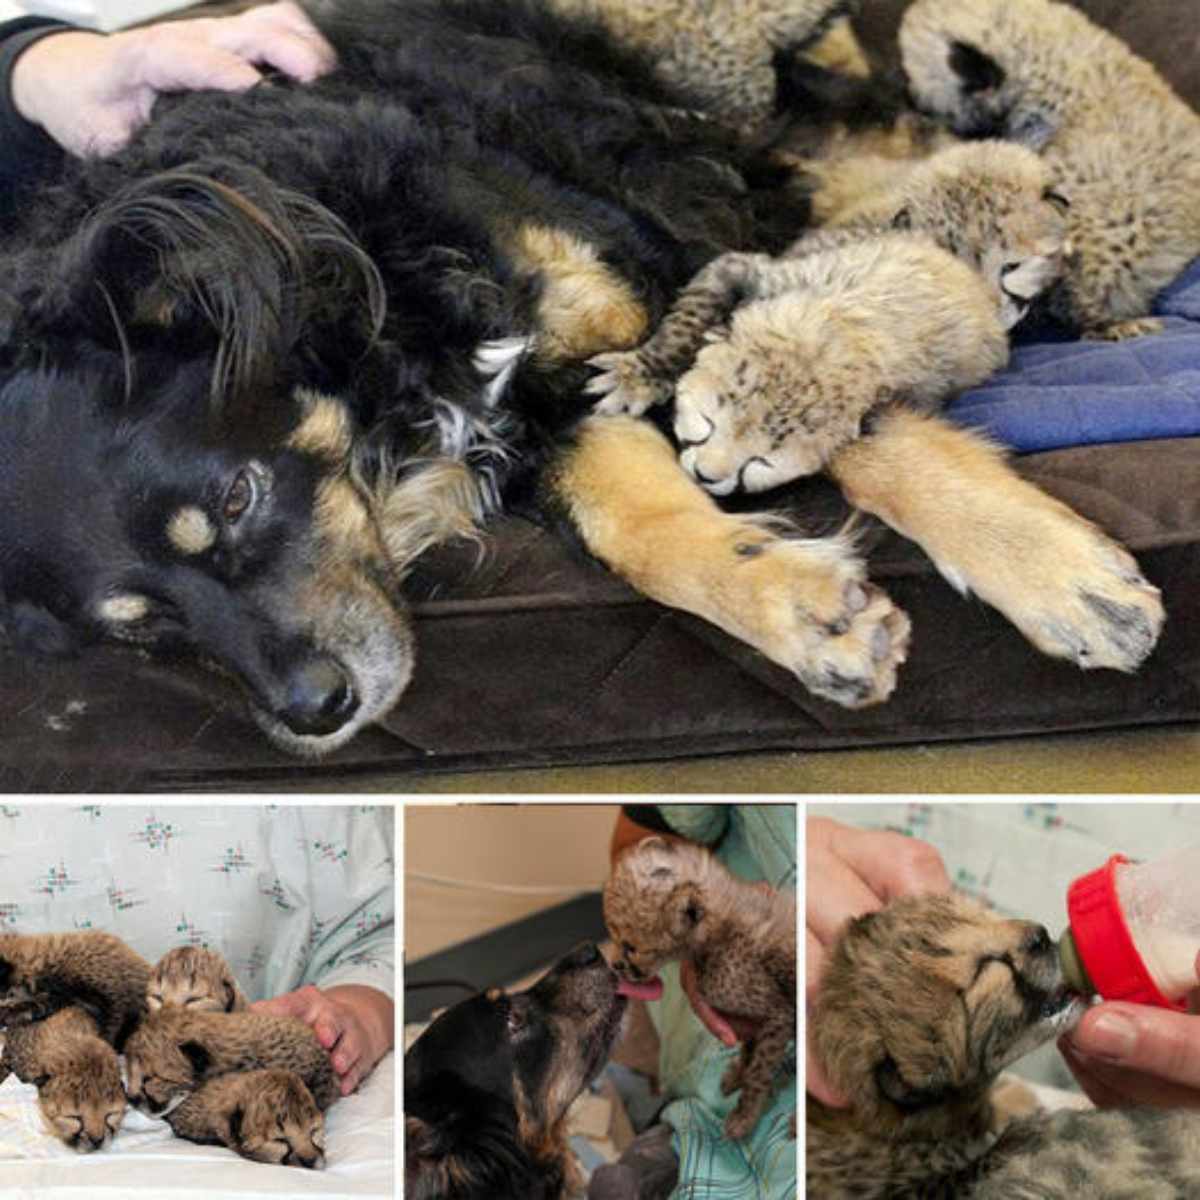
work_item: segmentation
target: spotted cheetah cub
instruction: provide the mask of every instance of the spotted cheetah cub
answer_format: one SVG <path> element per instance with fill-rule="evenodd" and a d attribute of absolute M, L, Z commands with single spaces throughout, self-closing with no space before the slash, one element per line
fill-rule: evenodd
<path fill-rule="evenodd" d="M 912 98 L 919 107 L 963 135 L 1005 137 L 1040 150 L 1059 187 L 1070 200 L 1069 224 L 1072 252 L 1055 307 L 1056 314 L 1088 335 L 1120 338 L 1154 330 L 1159 324 L 1148 317 L 1151 301 L 1200 251 L 1200 117 L 1175 93 L 1153 67 L 1071 5 L 1048 0 L 918 0 L 906 12 L 900 31 L 901 55 Z"/>
<path fill-rule="evenodd" d="M 283 1069 L 295 1072 L 305 1084 L 322 1112 L 337 1097 L 337 1083 L 329 1055 L 320 1045 L 310 1027 L 299 1020 L 250 1010 L 236 1013 L 208 1012 L 165 1006 L 145 1018 L 126 1044 L 127 1089 L 130 1101 L 140 1109 L 158 1117 L 168 1114 L 206 1082 L 229 1073 L 265 1069 Z"/>
<path fill-rule="evenodd" d="M 49 1011 L 73 1004 L 82 1008 L 97 1021 L 99 1036 L 119 1049 L 144 1012 L 150 966 L 117 937 L 101 930 L 37 935 L 0 934 L 0 1002 L 19 1004 L 26 1001 L 37 1005 L 40 1011 Z"/>
<path fill-rule="evenodd" d="M 12 1072 L 23 1082 L 37 1086 L 39 1109 L 48 1131 L 71 1148 L 83 1154 L 106 1147 L 119 1129 L 126 1106 L 117 1053 L 110 1044 L 98 1036 L 99 1024 L 79 1007 L 67 1007 L 42 1020 L 7 1030 L 0 1066 L 0 1083 Z"/>
<path fill-rule="evenodd" d="M 914 895 L 849 923 L 830 954 L 818 998 L 810 1009 L 809 1042 L 832 1084 L 850 1097 L 852 1108 L 833 1110 L 809 1098 L 807 1113 L 807 1194 L 827 1200 L 999 1200 L 1134 1196 L 1142 1200 L 1174 1200 L 1200 1194 L 1200 1115 L 1138 1111 L 1037 1113 L 1012 1120 L 999 1134 L 990 1091 L 1001 1068 L 1077 1023 L 1086 1005 L 1064 985 L 1054 944 L 1039 924 L 999 918 L 957 898 Z"/>
<path fill-rule="evenodd" d="M 648 980 L 666 962 L 687 958 L 693 965 L 698 988 L 714 1007 L 758 1023 L 759 1033 L 743 1044 L 740 1055 L 726 1071 L 721 1084 L 724 1095 L 742 1089 L 736 1105 L 724 1124 L 728 1138 L 743 1139 L 750 1133 L 772 1092 L 773 1077 L 796 1031 L 796 904 L 789 893 L 770 893 L 731 874 L 707 851 L 690 843 L 653 837 L 641 841 L 622 855 L 606 885 L 603 900 L 605 921 L 621 955 L 614 969 L 635 981 Z"/>
<path fill-rule="evenodd" d="M 154 1012 L 168 1005 L 188 1008 L 194 1011 L 221 1012 L 237 1012 L 246 1010 L 249 1006 L 228 965 L 219 953 L 204 947 L 185 946 L 172 949 L 158 962 L 149 981 L 146 998 L 149 1009 Z"/>
<path fill-rule="evenodd" d="M 661 81 L 677 99 L 729 124 L 751 129 L 761 126 L 777 110 L 780 71 L 786 69 L 789 54 L 859 76 L 869 73 L 867 61 L 855 38 L 848 15 L 853 6 L 845 0 L 552 0 L 552 7 L 569 15 L 586 17 L 605 26 L 625 44 L 641 50 L 651 59 Z"/>
<path fill-rule="evenodd" d="M 712 494 L 762 491 L 821 470 L 836 453 L 858 437 L 868 416 L 892 403 L 928 410 L 990 376 L 1008 360 L 1008 333 L 1060 274 L 1065 243 L 1064 201 L 1049 186 L 1049 171 L 1032 151 L 1004 142 L 953 145 L 900 172 L 893 188 L 859 203 L 842 224 L 808 233 L 779 258 L 733 253 L 714 260 L 687 286 L 655 334 L 636 351 L 599 354 L 590 363 L 602 371 L 587 384 L 601 413 L 640 413 L 675 394 L 674 426 L 682 465 Z"/>
<path fill-rule="evenodd" d="M 208 1081 L 165 1116 L 176 1135 L 197 1143 L 223 1145 L 250 1159 L 269 1163 L 321 1169 L 324 1165 L 324 1118 L 310 1091 L 294 1070 L 258 1069 L 222 1075 Z"/>

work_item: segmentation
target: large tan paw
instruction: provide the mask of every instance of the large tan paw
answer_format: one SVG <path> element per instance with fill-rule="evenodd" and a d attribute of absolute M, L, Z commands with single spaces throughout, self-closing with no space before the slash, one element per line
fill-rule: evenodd
<path fill-rule="evenodd" d="M 774 539 L 749 561 L 732 568 L 728 585 L 743 595 L 738 607 L 745 629 L 744 638 L 776 662 L 794 672 L 811 692 L 844 707 L 858 709 L 884 701 L 895 688 L 898 668 L 907 656 L 911 627 L 907 615 L 892 603 L 883 591 L 865 581 L 862 563 L 849 553 L 841 553 L 824 543 Z"/>
<path fill-rule="evenodd" d="M 1159 591 L 1147 582 L 1130 554 L 1084 521 L 1062 525 L 1039 548 L 1028 556 L 1019 578 L 1013 580 L 1012 602 L 999 606 L 1040 650 L 1052 656 L 1068 659 L 1084 669 L 1109 668 L 1129 672 L 1136 670 L 1155 647 L 1165 618 Z"/>
<path fill-rule="evenodd" d="M 651 407 L 670 400 L 673 388 L 670 381 L 659 378 L 651 372 L 637 351 L 599 353 L 588 360 L 588 365 L 600 372 L 584 384 L 585 392 L 598 398 L 592 411 L 605 416 L 623 415 L 641 416 Z"/>

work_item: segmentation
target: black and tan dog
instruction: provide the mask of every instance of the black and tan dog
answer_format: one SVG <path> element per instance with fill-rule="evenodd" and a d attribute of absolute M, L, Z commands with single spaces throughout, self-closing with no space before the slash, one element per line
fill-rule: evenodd
<path fill-rule="evenodd" d="M 339 71 L 313 85 L 163 99 L 149 128 L 115 159 L 74 163 L 23 188 L 0 248 L 0 290 L 9 300 L 0 330 L 0 630 L 18 650 L 59 655 L 100 639 L 202 660 L 238 682 L 256 721 L 279 746 L 311 756 L 332 750 L 395 705 L 413 670 L 412 638 L 398 589 L 416 558 L 435 543 L 476 534 L 490 514 L 534 504 L 571 526 L 589 551 L 650 597 L 715 622 L 838 703 L 857 706 L 886 699 L 907 649 L 908 621 L 866 578 L 866 564 L 847 541 L 786 539 L 759 520 L 722 511 L 678 466 L 673 447 L 652 424 L 629 418 L 587 420 L 583 362 L 595 353 L 632 347 L 699 267 L 724 251 L 778 251 L 803 228 L 807 206 L 789 172 L 668 92 L 648 60 L 598 25 L 545 11 L 536 0 L 356 0 L 315 14 L 340 55 Z M 1002 609 L 1044 650 L 1088 664 L 1134 666 L 1152 647 L 1160 615 L 1131 561 L 1087 523 L 1018 478 L 974 437 L 901 414 L 833 465 L 848 495 L 923 544 L 946 576 Z"/>
<path fill-rule="evenodd" d="M 414 1200 L 557 1200 L 565 1194 L 573 1169 L 564 1126 L 568 1107 L 600 1070 L 620 1035 L 627 1003 L 615 976 L 594 944 L 584 943 L 559 962 L 530 990 L 510 995 L 496 989 L 461 1002 L 435 1020 L 404 1056 L 404 1107 L 406 1116 L 405 1195 Z"/>

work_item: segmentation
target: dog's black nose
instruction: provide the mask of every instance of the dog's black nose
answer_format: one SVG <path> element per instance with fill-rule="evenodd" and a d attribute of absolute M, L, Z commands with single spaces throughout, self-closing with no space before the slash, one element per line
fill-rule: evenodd
<path fill-rule="evenodd" d="M 332 734 L 342 728 L 352 717 L 358 706 L 357 698 L 344 670 L 333 659 L 321 656 L 308 659 L 289 681 L 285 703 L 276 716 L 295 734 L 313 736 Z"/>

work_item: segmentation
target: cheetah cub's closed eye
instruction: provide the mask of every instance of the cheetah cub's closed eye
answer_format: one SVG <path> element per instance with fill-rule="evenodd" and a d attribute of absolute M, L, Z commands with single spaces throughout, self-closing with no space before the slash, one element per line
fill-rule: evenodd
<path fill-rule="evenodd" d="M 692 963 L 698 988 L 713 1007 L 756 1023 L 759 1032 L 746 1042 L 721 1081 L 724 1095 L 740 1089 L 739 1100 L 724 1125 L 728 1137 L 739 1140 L 749 1135 L 771 1094 L 774 1076 L 794 1038 L 796 1015 L 796 908 L 794 895 L 766 890 L 735 877 L 705 850 L 690 843 L 653 837 L 637 843 L 620 857 L 604 891 L 604 919 L 621 955 L 614 969 L 636 981 L 649 979 L 665 963 L 686 958 Z"/>
<path fill-rule="evenodd" d="M 248 1009 L 248 1003 L 223 956 L 205 947 L 184 946 L 172 949 L 157 964 L 147 987 L 147 1003 L 152 1012 L 168 1005 L 190 1008 L 195 1011 L 222 1012 L 238 1012 Z"/>
<path fill-rule="evenodd" d="M 248 1158 L 263 1162 L 320 1169 L 324 1166 L 324 1118 L 311 1093 L 295 1072 L 281 1069 L 259 1069 L 219 1076 L 205 1083 L 165 1117 L 176 1135 L 198 1143 L 223 1145 Z"/>
<path fill-rule="evenodd" d="M 1076 1200 L 1082 1197 L 1175 1200 L 1200 1195 L 1200 1115 L 1132 1110 L 1038 1113 L 1011 1121 L 998 1136 L 991 1087 L 1002 1068 L 1077 1023 L 1086 1005 L 1064 985 L 1056 948 L 1043 928 L 1031 922 L 998 918 L 964 901 L 944 896 L 909 896 L 849 923 L 828 957 L 819 995 L 810 1012 L 809 1041 L 833 1086 L 850 1097 L 853 1107 L 835 1110 L 809 1099 L 806 1126 L 808 1195 L 834 1200 Z"/>
<path fill-rule="evenodd" d="M 69 1007 L 35 1023 L 8 1028 L 0 1064 L 0 1082 L 12 1071 L 23 1082 L 37 1086 L 39 1108 L 48 1131 L 71 1148 L 83 1154 L 106 1147 L 118 1131 L 127 1105 L 116 1050 L 98 1036 L 99 1025 L 79 1007 Z"/>

